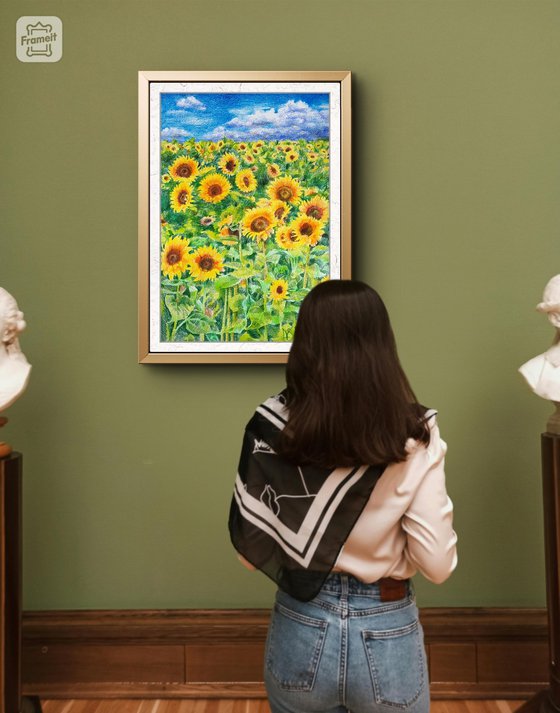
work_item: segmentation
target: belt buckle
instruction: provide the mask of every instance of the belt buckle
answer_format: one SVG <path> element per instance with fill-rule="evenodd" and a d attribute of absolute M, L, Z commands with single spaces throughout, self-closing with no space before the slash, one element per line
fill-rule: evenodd
<path fill-rule="evenodd" d="M 381 601 L 394 601 L 402 599 L 406 596 L 406 580 L 398 580 L 390 578 L 386 578 L 379 580 L 380 595 Z"/>

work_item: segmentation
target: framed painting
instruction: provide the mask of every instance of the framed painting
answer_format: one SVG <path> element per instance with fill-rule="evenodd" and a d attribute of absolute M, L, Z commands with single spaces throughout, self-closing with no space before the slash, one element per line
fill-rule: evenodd
<path fill-rule="evenodd" d="M 351 235 L 350 158 L 350 72 L 143 72 L 139 72 L 139 361 L 143 363 L 204 362 L 286 362 L 299 307 L 308 290 L 325 279 L 350 278 Z"/>

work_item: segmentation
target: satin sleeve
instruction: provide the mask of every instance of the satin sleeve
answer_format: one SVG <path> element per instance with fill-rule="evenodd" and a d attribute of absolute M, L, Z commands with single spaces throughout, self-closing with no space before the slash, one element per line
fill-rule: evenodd
<path fill-rule="evenodd" d="M 427 468 L 401 521 L 401 525 L 406 535 L 405 557 L 430 581 L 438 584 L 444 582 L 457 566 L 457 536 L 453 528 L 453 504 L 447 493 L 444 468 L 447 445 L 440 437 L 438 425 L 435 419 L 431 429 L 430 443 L 427 450 Z"/>

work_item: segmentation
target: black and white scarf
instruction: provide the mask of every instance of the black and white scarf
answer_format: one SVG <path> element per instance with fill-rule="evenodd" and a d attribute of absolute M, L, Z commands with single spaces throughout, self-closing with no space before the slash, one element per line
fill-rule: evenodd
<path fill-rule="evenodd" d="M 307 601 L 315 597 L 333 567 L 348 536 L 385 468 L 381 466 L 340 467 L 333 470 L 311 466 L 294 466 L 277 454 L 275 448 L 288 416 L 284 394 L 270 398 L 259 406 L 246 427 L 236 482 L 229 515 L 229 530 L 233 546 L 245 559 L 272 579 L 283 590 L 299 600 Z"/>

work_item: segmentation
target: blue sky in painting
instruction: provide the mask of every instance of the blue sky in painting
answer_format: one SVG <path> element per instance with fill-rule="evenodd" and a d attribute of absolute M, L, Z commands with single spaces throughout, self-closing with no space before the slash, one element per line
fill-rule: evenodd
<path fill-rule="evenodd" d="M 252 94 L 200 93 L 161 93 L 161 138 L 167 140 L 176 139 L 182 141 L 192 137 L 198 140 L 218 140 L 226 137 L 237 141 L 317 139 L 329 137 L 329 95 L 310 93 L 256 93 Z"/>

